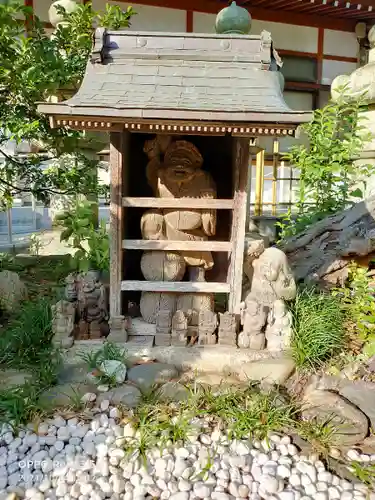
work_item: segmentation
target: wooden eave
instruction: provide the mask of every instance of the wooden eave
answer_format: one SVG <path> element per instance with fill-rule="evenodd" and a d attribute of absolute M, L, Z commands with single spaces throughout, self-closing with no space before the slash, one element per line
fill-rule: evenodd
<path fill-rule="evenodd" d="M 89 116 L 85 115 L 69 116 L 55 114 L 57 115 L 50 115 L 50 124 L 52 128 L 63 127 L 67 127 L 74 130 L 119 131 L 125 130 L 135 133 L 181 134 L 188 135 L 208 135 L 217 136 L 230 135 L 240 137 L 274 136 L 276 137 L 295 136 L 298 127 L 302 120 L 296 118 L 296 123 L 278 123 L 274 121 L 255 121 L 249 122 L 237 121 L 214 121 L 159 119 L 160 120 L 114 119 L 102 116 Z"/>

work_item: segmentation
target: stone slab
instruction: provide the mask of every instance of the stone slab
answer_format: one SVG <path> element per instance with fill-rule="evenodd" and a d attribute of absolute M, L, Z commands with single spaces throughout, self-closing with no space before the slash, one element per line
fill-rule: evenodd
<path fill-rule="evenodd" d="M 129 339 L 126 345 L 127 348 L 131 347 L 135 347 L 135 348 L 139 347 L 152 348 L 154 343 L 154 336 L 140 335 L 133 335 L 129 336 Z"/>
<path fill-rule="evenodd" d="M 144 356 L 152 358 L 160 362 L 171 364 L 175 366 L 181 371 L 193 371 L 214 373 L 223 372 L 236 374 L 246 381 L 246 376 L 242 368 L 248 364 L 257 361 L 264 363 L 265 360 L 278 359 L 283 358 L 284 355 L 280 353 L 270 352 L 266 350 L 258 351 L 254 351 L 219 345 L 198 347 L 194 346 L 188 347 L 171 346 L 165 347 L 147 347 L 140 345 L 135 345 L 129 342 L 128 343 L 118 344 L 119 347 L 126 348 L 130 357 L 135 359 Z M 64 353 L 64 359 L 65 363 L 76 364 L 82 361 L 78 358 L 78 353 L 84 351 L 90 352 L 100 348 L 101 345 L 89 340 L 81 342 L 81 345 L 74 344 L 72 348 L 68 350 Z"/>

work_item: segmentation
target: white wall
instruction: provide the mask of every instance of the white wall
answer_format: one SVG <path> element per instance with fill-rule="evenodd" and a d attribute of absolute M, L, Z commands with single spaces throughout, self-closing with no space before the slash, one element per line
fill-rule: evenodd
<path fill-rule="evenodd" d="M 137 31 L 153 31 L 186 32 L 186 11 L 182 10 L 148 6 L 129 2 L 115 2 L 113 1 L 107 2 L 103 0 L 93 0 L 93 7 L 97 10 L 104 10 L 106 2 L 114 5 L 118 5 L 123 9 L 130 5 L 131 5 L 137 14 L 132 18 L 130 30 Z"/>
<path fill-rule="evenodd" d="M 329 60 L 323 60 L 322 69 L 322 79 L 321 83 L 325 85 L 330 85 L 335 77 L 339 75 L 347 74 L 348 75 L 352 73 L 356 69 L 357 65 L 356 63 L 345 62 L 341 61 Z"/>
<path fill-rule="evenodd" d="M 324 30 L 324 40 L 323 51 L 325 55 L 330 55 L 348 57 L 356 57 L 357 55 L 358 45 L 355 33 L 345 32 L 326 29 L 328 30 Z"/>

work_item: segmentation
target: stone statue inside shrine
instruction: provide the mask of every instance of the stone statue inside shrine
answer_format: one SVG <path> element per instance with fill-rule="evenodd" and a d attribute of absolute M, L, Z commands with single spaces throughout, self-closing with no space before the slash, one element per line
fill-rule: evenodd
<path fill-rule="evenodd" d="M 150 159 L 145 172 L 149 183 L 157 198 L 189 198 L 212 199 L 216 198 L 216 186 L 210 174 L 202 169 L 203 159 L 197 148 L 190 142 L 183 140 L 172 141 L 170 137 L 157 136 L 153 141 L 148 141 L 144 149 Z M 216 210 L 187 208 L 148 209 L 143 215 L 141 222 L 142 237 L 146 239 L 180 241 L 204 241 L 216 233 Z M 211 251 L 181 251 L 174 252 L 174 258 L 171 252 L 145 252 L 142 261 L 142 272 L 146 279 L 156 280 L 161 273 L 163 281 L 180 281 L 184 276 L 187 269 L 189 281 L 204 281 L 206 271 L 212 268 L 214 263 Z M 145 292 L 142 294 L 140 306 L 142 316 L 146 321 L 155 323 L 158 310 L 162 308 L 171 310 L 172 315 L 178 310 L 185 312 L 196 311 L 195 320 L 189 321 L 189 328 L 195 327 L 198 331 L 198 316 L 200 310 L 213 311 L 213 295 L 205 293 L 194 294 L 184 293 L 179 295 Z M 162 260 L 162 272 L 155 270 L 160 268 L 160 260 Z"/>
<path fill-rule="evenodd" d="M 294 299 L 296 295 L 296 285 L 285 255 L 281 250 L 273 247 L 265 249 L 258 241 L 250 245 L 245 258 L 247 264 L 244 268 L 248 275 L 250 285 L 245 294 L 241 312 L 241 321 L 243 329 L 238 338 L 238 345 L 243 348 L 260 349 L 266 347 L 271 350 L 280 350 L 288 346 L 290 341 L 292 322 L 286 306 L 285 302 Z"/>

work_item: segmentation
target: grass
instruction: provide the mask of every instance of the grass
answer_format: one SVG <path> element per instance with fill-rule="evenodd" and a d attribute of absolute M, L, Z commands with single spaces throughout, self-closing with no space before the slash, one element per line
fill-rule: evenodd
<path fill-rule="evenodd" d="M 13 369 L 32 374 L 30 382 L 14 387 L 0 389 L 0 421 L 10 423 L 17 428 L 31 420 L 38 414 L 43 414 L 46 409 L 41 405 L 39 400 L 42 393 L 56 383 L 59 370 L 62 362 L 60 351 L 54 348 L 52 341 L 52 318 L 50 302 L 46 297 L 39 297 L 38 300 L 22 303 L 16 316 L 12 316 L 0 336 L 0 365 L 2 369 Z"/>
<path fill-rule="evenodd" d="M 311 444 L 315 452 L 316 452 L 326 458 L 329 454 L 329 450 L 337 445 L 337 438 L 338 429 L 331 419 L 327 419 L 326 421 L 320 421 L 316 419 L 310 420 L 302 420 L 297 423 L 296 430 L 300 437 Z"/>
<path fill-rule="evenodd" d="M 100 367 L 104 361 L 113 360 L 121 362 L 126 365 L 128 354 L 128 350 L 119 348 L 117 345 L 110 342 L 105 342 L 102 348 L 96 351 L 87 352 L 83 351 L 77 354 L 87 365 L 88 371 L 95 373 L 95 375 L 99 384 L 108 385 L 112 387 L 117 385 L 116 378 L 116 374 L 108 375 L 102 372 Z"/>
<path fill-rule="evenodd" d="M 350 468 L 350 472 L 361 482 L 367 485 L 371 490 L 375 490 L 375 464 L 365 464 L 357 462 L 352 462 Z"/>
<path fill-rule="evenodd" d="M 343 348 L 345 340 L 344 315 L 341 308 L 339 299 L 328 293 L 311 289 L 304 289 L 299 291 L 295 300 L 292 305 L 291 309 L 293 316 L 292 354 L 297 367 L 301 369 L 306 369 L 314 371 L 322 367 L 325 362 L 335 355 Z"/>

